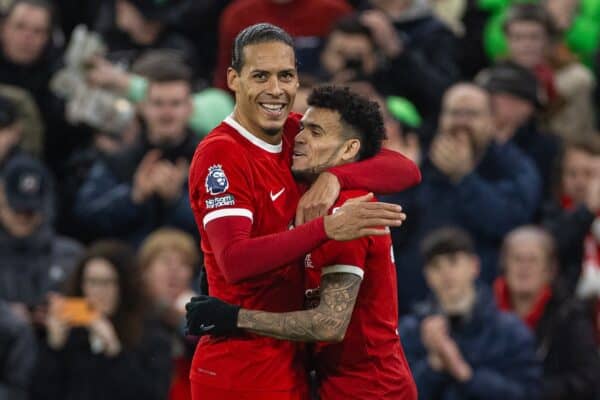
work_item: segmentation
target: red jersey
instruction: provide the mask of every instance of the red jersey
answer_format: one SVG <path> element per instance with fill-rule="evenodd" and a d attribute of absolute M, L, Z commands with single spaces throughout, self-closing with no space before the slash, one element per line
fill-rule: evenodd
<path fill-rule="evenodd" d="M 287 266 L 237 284 L 227 282 L 215 259 L 205 228 L 207 224 L 219 218 L 231 216 L 245 217 L 252 221 L 251 238 L 287 231 L 293 221 L 300 194 L 289 167 L 293 148 L 292 139 L 299 130 L 299 117 L 293 113 L 285 124 L 282 142 L 278 145 L 271 145 L 254 136 L 230 117 L 213 130 L 199 145 L 190 168 L 190 198 L 195 218 L 201 234 L 205 265 L 211 295 L 244 308 L 278 312 L 298 310 L 303 306 L 303 270 L 298 264 Z M 298 344 L 249 334 L 231 338 L 203 337 L 196 349 L 189 377 L 197 384 L 231 390 L 289 390 L 305 382 L 305 367 L 301 359 Z"/>
<path fill-rule="evenodd" d="M 344 340 L 340 343 L 317 343 L 315 347 L 315 365 L 320 381 L 320 394 L 323 399 L 388 399 L 417 400 L 416 388 L 401 345 L 397 329 L 398 323 L 398 310 L 396 272 L 393 260 L 391 237 L 387 236 L 373 236 L 345 242 L 329 241 L 305 257 L 306 283 L 306 290 L 308 301 L 319 290 L 321 275 L 336 272 L 352 273 L 362 277 L 362 282 L 350 322 Z M 347 200 L 365 194 L 363 191 L 342 191 L 333 211 Z"/>

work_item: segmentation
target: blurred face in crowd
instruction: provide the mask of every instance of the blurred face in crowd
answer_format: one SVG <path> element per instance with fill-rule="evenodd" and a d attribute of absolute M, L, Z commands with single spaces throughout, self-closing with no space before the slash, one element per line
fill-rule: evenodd
<path fill-rule="evenodd" d="M 236 103 L 234 114 L 236 120 L 253 134 L 265 141 L 272 144 L 279 143 L 283 126 L 295 101 L 296 93 L 299 85 L 293 48 L 282 42 L 276 41 L 248 45 L 243 48 L 243 66 L 239 72 L 232 68 L 228 69 L 227 76 L 229 88 L 235 92 Z"/>
<path fill-rule="evenodd" d="M 161 251 L 151 262 L 146 269 L 144 279 L 153 298 L 165 301 L 174 302 L 181 294 L 190 289 L 193 272 L 193 266 L 186 261 L 186 257 L 178 251 L 174 249 Z"/>
<path fill-rule="evenodd" d="M 140 44 L 152 44 L 162 29 L 162 24 L 156 21 L 147 20 L 138 9 L 126 0 L 117 0 L 116 5 L 116 24 L 118 28 L 124 32 L 128 33 L 131 39 Z"/>
<path fill-rule="evenodd" d="M 495 93 L 491 95 L 492 105 L 496 127 L 500 129 L 504 129 L 508 127 L 515 129 L 519 127 L 532 117 L 535 111 L 535 105 L 528 101 L 514 95 L 507 93 Z"/>
<path fill-rule="evenodd" d="M 600 156 L 595 156 L 581 149 L 573 147 L 567 147 L 563 161 L 562 168 L 562 194 L 568 196 L 576 203 L 582 203 L 585 199 L 590 182 L 600 173 Z"/>
<path fill-rule="evenodd" d="M 471 139 L 472 145 L 476 149 L 476 153 L 483 151 L 492 138 L 493 130 L 492 132 L 493 120 L 489 95 L 483 90 L 473 85 L 459 84 L 450 88 L 444 96 L 442 104 L 442 110 L 439 123 L 440 134 L 455 135 L 461 132 L 466 132 Z"/>
<path fill-rule="evenodd" d="M 434 293 L 442 308 L 448 311 L 456 310 L 465 300 L 469 293 L 473 293 L 475 281 L 479 273 L 479 261 L 478 256 L 461 251 L 461 252 L 442 254 L 434 257 L 425 267 L 425 275 L 428 285 Z"/>
<path fill-rule="evenodd" d="M 365 35 L 356 33 L 348 33 L 336 31 L 331 33 L 327 41 L 326 46 L 321 56 L 321 62 L 326 72 L 333 76 L 343 71 L 350 71 L 355 76 L 348 76 L 348 80 L 352 80 L 354 77 L 369 76 L 374 73 L 377 65 L 374 46 L 369 37 Z"/>
<path fill-rule="evenodd" d="M 561 31 L 567 30 L 570 27 L 580 2 L 580 0 L 546 0 L 545 5 L 546 8 L 550 14 L 557 28 Z"/>
<path fill-rule="evenodd" d="M 301 129 L 295 139 L 292 172 L 299 177 L 316 177 L 319 173 L 332 166 L 348 163 L 356 159 L 360 148 L 360 140 L 355 138 L 345 139 L 342 130 L 351 128 L 342 123 L 340 115 L 336 110 L 314 107 L 310 107 L 302 118 Z"/>
<path fill-rule="evenodd" d="M 50 15 L 46 9 L 38 6 L 23 3 L 16 6 L 10 15 L 8 15 L 2 27 L 1 41 L 4 54 L 8 59 L 14 63 L 22 65 L 27 65 L 35 62 L 41 55 L 49 39 L 51 26 Z"/>
<path fill-rule="evenodd" d="M 13 124 L 0 129 L 0 163 L 5 159 L 10 150 L 14 148 L 19 142 L 21 138 L 21 126 L 17 123 Z"/>
<path fill-rule="evenodd" d="M 38 230 L 43 221 L 43 214 L 39 212 L 17 212 L 10 207 L 6 198 L 4 188 L 0 184 L 0 224 L 12 237 L 19 238 L 25 238 L 30 236 Z"/>
<path fill-rule="evenodd" d="M 548 39 L 544 26 L 536 22 L 530 21 L 514 21 L 507 26 L 507 37 L 510 59 L 526 68 L 533 68 L 545 61 Z"/>
<path fill-rule="evenodd" d="M 95 258 L 88 261 L 84 269 L 82 283 L 82 289 L 83 295 L 92 306 L 98 311 L 105 316 L 111 316 L 116 312 L 119 302 L 119 280 L 118 275 L 113 265 L 105 259 L 99 258 Z"/>
<path fill-rule="evenodd" d="M 544 244 L 544 237 L 539 233 L 527 230 L 515 232 L 508 237 L 503 258 L 503 264 L 506 281 L 510 291 L 513 296 L 533 296 L 540 292 L 551 280 L 553 268 L 549 259 L 547 248 Z"/>
<path fill-rule="evenodd" d="M 177 145 L 182 142 L 186 135 L 186 128 L 192 109 L 190 86 L 187 82 L 181 81 L 176 81 L 172 82 L 151 82 L 147 96 L 141 107 L 142 115 L 146 122 L 150 142 L 155 145 L 162 145 L 168 147 Z"/>

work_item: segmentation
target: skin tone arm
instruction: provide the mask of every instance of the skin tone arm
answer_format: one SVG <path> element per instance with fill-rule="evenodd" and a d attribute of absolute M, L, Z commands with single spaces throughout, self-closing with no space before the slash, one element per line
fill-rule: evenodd
<path fill-rule="evenodd" d="M 320 290 L 320 303 L 316 308 L 308 310 L 284 313 L 275 313 L 241 309 L 238 316 L 237 326 L 250 332 L 261 335 L 287 340 L 310 342 L 318 341 L 333 342 L 339 342 L 343 340 L 350 321 L 361 283 L 361 278 L 355 274 L 345 273 L 331 273 L 322 276 Z"/>

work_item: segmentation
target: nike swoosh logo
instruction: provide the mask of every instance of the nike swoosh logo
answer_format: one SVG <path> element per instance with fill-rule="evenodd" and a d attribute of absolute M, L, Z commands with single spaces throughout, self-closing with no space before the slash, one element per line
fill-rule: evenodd
<path fill-rule="evenodd" d="M 282 195 L 285 190 L 285 188 L 282 188 L 280 191 L 275 194 L 274 195 L 272 191 L 271 190 L 270 195 L 271 199 L 273 202 Z"/>

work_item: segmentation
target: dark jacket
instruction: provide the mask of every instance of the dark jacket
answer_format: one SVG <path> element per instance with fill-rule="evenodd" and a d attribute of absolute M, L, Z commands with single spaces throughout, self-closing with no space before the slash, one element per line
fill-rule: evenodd
<path fill-rule="evenodd" d="M 140 204 L 134 204 L 131 198 L 131 194 L 134 174 L 141 160 L 151 149 L 158 148 L 143 140 L 138 146 L 123 153 L 114 156 L 101 158 L 93 164 L 87 177 L 76 196 L 74 208 L 74 215 L 81 225 L 81 229 L 87 230 L 86 236 L 91 238 L 108 237 L 116 237 L 126 240 L 135 245 L 139 244 L 149 233 L 161 226 L 167 225 L 177 227 L 197 236 L 198 234 L 188 197 L 187 180 L 182 188 L 180 197 L 169 205 L 156 196 Z M 190 130 L 182 143 L 173 148 L 163 149 L 163 158 L 173 162 L 180 158 L 191 161 L 198 139 Z"/>
<path fill-rule="evenodd" d="M 543 214 L 543 224 L 554 237 L 560 262 L 559 277 L 562 282 L 569 293 L 574 294 L 582 269 L 584 248 L 583 247 L 585 237 L 589 234 L 592 225 L 596 216 L 584 205 L 579 205 L 570 210 L 563 209 L 560 204 L 554 201 L 550 201 L 545 204 Z"/>
<path fill-rule="evenodd" d="M 133 349 L 124 348 L 120 354 L 113 358 L 91 352 L 88 331 L 84 328 L 73 328 L 63 349 L 56 351 L 48 347 L 44 339 L 40 345 L 40 355 L 34 376 L 34 383 L 31 388 L 31 399 L 50 400 L 130 400 L 134 399 L 165 400 L 171 376 L 171 363 L 170 342 L 167 334 L 153 323 L 145 326 L 141 343 Z"/>
<path fill-rule="evenodd" d="M 395 28 L 402 41 L 403 50 L 395 59 L 389 60 L 388 64 L 373 77 L 374 84 L 378 91 L 385 95 L 398 95 L 406 97 L 412 101 L 423 116 L 426 124 L 424 131 L 433 131 L 441 105 L 441 99 L 447 88 L 457 81 L 460 77 L 457 59 L 457 39 L 450 29 L 433 14 L 429 6 L 422 0 L 417 0 L 401 19 L 393 22 Z"/>
<path fill-rule="evenodd" d="M 542 179 L 543 187 L 543 194 L 544 198 L 548 198 L 551 194 L 552 188 L 552 182 L 556 172 L 556 165 L 561 146 L 561 141 L 559 137 L 551 133 L 540 131 L 534 118 L 532 119 L 519 128 L 512 139 L 513 143 L 517 145 L 522 151 L 530 157 L 535 164 Z"/>
<path fill-rule="evenodd" d="M 36 305 L 43 301 L 47 292 L 51 290 L 58 290 L 60 286 L 69 275 L 79 258 L 83 253 L 83 249 L 80 244 L 69 238 L 58 236 L 49 225 L 45 224 L 39 230 L 29 237 L 19 239 L 11 236 L 0 226 L 0 299 L 12 302 L 21 302 L 31 305 Z"/>
<path fill-rule="evenodd" d="M 429 233 L 438 228 L 451 225 L 459 226 L 467 230 L 474 238 L 477 251 L 482 260 L 481 279 L 490 284 L 497 275 L 497 262 L 498 250 L 504 235 L 517 226 L 530 222 L 537 207 L 540 195 L 540 180 L 534 165 L 520 150 L 510 143 L 501 146 L 492 143 L 473 172 L 463 178 L 458 184 L 454 184 L 433 165 L 429 160 L 425 159 L 421 167 L 422 183 L 416 187 L 396 195 L 385 197 L 385 200 L 400 204 L 409 217 L 401 228 L 392 230 L 394 253 L 398 277 L 399 305 L 401 314 L 408 312 L 414 303 L 424 300 L 428 292 L 422 273 L 423 261 L 419 253 L 420 242 Z"/>
<path fill-rule="evenodd" d="M 415 314 L 402 318 L 400 326 L 400 335 L 419 393 L 419 398 L 426 400 L 497 400 L 534 400 L 538 398 L 541 372 L 541 367 L 536 359 L 534 338 L 525 325 L 514 315 L 498 311 L 490 291 L 482 288 L 478 291 L 475 305 L 470 315 L 450 323 L 450 335 L 457 344 L 465 360 L 473 370 L 471 381 L 461 384 L 445 372 L 436 372 L 428 365 L 427 352 L 421 340 L 420 329 L 421 322 L 425 317 L 439 313 L 439 307 L 432 300 L 417 307 Z"/>
<path fill-rule="evenodd" d="M 542 400 L 592 400 L 597 398 L 598 380 L 600 376 L 600 360 L 589 315 L 583 304 L 568 298 L 561 290 L 554 290 L 552 297 L 546 306 L 542 317 L 535 330 L 538 356 L 542 359 L 544 366 Z"/>
<path fill-rule="evenodd" d="M 5 400 L 15 400 L 26 399 L 27 389 L 32 375 L 36 357 L 36 343 L 32 329 L 27 322 L 21 320 L 14 315 L 6 302 L 0 302 L 0 399 Z"/>

